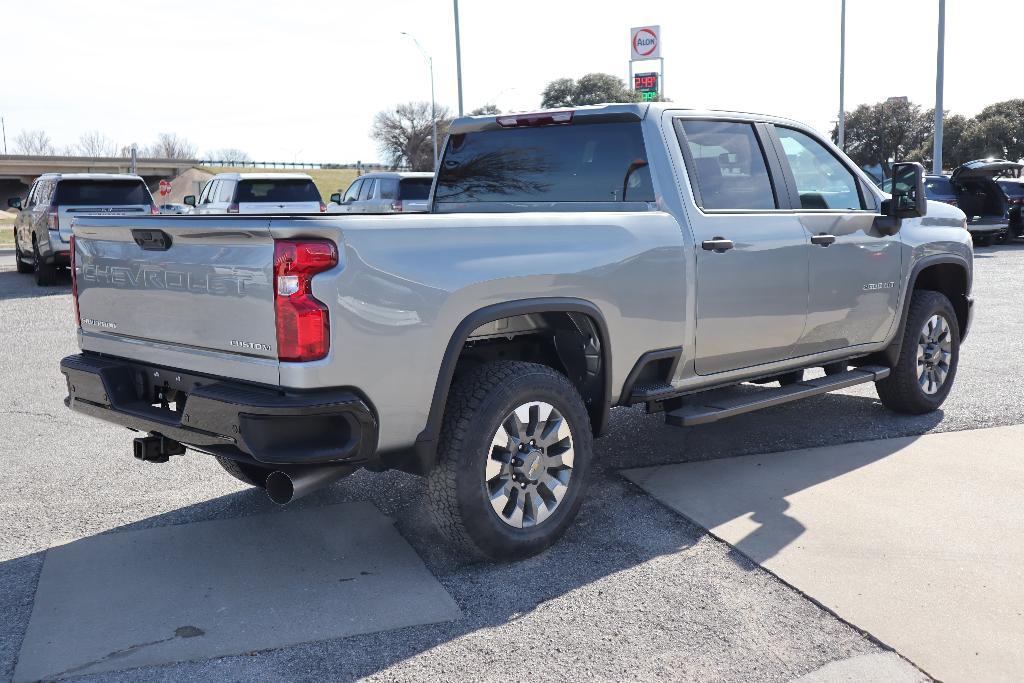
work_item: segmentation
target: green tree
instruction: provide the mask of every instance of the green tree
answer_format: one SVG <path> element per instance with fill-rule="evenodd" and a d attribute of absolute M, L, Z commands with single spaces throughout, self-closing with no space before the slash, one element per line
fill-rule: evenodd
<path fill-rule="evenodd" d="M 498 115 L 502 113 L 500 109 L 494 104 L 488 103 L 469 112 L 469 115 L 473 116 L 492 115 Z"/>
<path fill-rule="evenodd" d="M 634 102 L 639 101 L 639 94 L 629 89 L 621 79 L 607 73 L 590 73 L 577 80 L 562 78 L 550 82 L 542 93 L 541 108 L 569 107 L 608 103 Z"/>
<path fill-rule="evenodd" d="M 917 160 L 932 132 L 932 121 L 921 109 L 919 105 L 901 99 L 892 99 L 871 105 L 860 105 L 853 112 L 846 113 L 845 141 L 846 152 L 859 166 L 880 165 L 887 177 L 891 170 L 891 163 L 908 160 Z M 838 126 L 832 130 L 833 141 L 838 140 Z"/>

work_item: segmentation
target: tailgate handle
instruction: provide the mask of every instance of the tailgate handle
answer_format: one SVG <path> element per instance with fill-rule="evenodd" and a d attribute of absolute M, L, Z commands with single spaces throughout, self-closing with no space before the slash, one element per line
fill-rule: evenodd
<path fill-rule="evenodd" d="M 169 249 L 171 245 L 171 236 L 160 230 L 154 230 L 134 229 L 131 231 L 134 240 L 138 246 L 144 250 L 155 251 L 165 251 Z"/>

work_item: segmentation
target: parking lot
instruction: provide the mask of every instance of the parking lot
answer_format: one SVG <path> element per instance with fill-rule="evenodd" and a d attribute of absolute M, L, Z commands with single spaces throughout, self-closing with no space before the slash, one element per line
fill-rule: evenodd
<path fill-rule="evenodd" d="M 790 680 L 816 671 L 819 677 L 866 669 L 878 678 L 912 680 L 926 676 L 857 623 L 848 623 L 620 476 L 624 469 L 993 426 L 1024 424 L 1024 358 L 1015 350 L 1024 333 L 1017 287 L 1024 264 L 1024 243 L 978 250 L 975 275 L 976 321 L 961 358 L 956 386 L 941 411 L 909 419 L 883 410 L 870 387 L 861 387 L 700 427 L 678 430 L 636 408 L 613 411 L 611 435 L 595 443 L 598 470 L 578 521 L 553 549 L 521 563 L 461 565 L 453 562 L 427 520 L 421 479 L 398 473 L 358 473 L 282 512 L 262 492 L 243 488 L 207 457 L 191 454 L 162 465 L 142 464 L 130 457 L 130 432 L 68 412 L 58 360 L 76 350 L 69 283 L 41 291 L 28 276 L 15 274 L 10 254 L 0 257 L 0 313 L 5 321 L 0 338 L 0 460 L 5 484 L 0 493 L 0 677 L 11 678 L 21 657 L 47 549 L 95 540 L 99 536 L 162 529 L 184 546 L 215 531 L 199 522 L 223 522 L 264 515 L 302 520 L 323 513 L 339 526 L 364 523 L 373 508 L 387 516 L 425 565 L 421 590 L 451 596 L 455 609 L 408 602 L 404 622 L 357 627 L 367 603 L 335 601 L 336 620 L 353 622 L 352 635 L 321 634 L 251 606 L 268 600 L 258 583 L 248 595 L 233 590 L 234 575 L 246 575 L 253 559 L 209 545 L 220 569 L 205 591 L 244 619 L 281 619 L 274 641 L 225 657 L 169 654 L 164 665 L 132 668 L 130 656 L 152 644 L 145 636 L 135 643 L 112 642 L 102 661 L 50 672 L 54 675 L 96 674 L 106 680 L 258 679 L 330 679 L 431 680 L 456 678 L 561 680 L 582 679 Z M 97 629 L 88 615 L 103 623 L 159 623 L 164 619 L 171 638 L 182 626 L 172 604 L 157 597 L 174 579 L 156 561 L 139 581 L 151 582 L 151 595 L 126 604 L 107 594 L 72 595 L 88 611 L 69 631 Z M 287 584 L 299 594 L 323 590 L 323 576 L 313 571 L 288 577 L 266 576 L 267 585 Z M 103 592 L 102 583 L 84 580 L 65 589 Z M 367 569 L 366 591 L 381 590 Z M 276 550 L 272 534 L 262 549 L 269 555 Z"/>

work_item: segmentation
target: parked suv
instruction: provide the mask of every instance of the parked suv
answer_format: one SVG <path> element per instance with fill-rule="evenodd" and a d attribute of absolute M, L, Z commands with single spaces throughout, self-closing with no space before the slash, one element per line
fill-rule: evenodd
<path fill-rule="evenodd" d="M 355 180 L 344 194 L 338 193 L 331 195 L 331 203 L 328 207 L 329 213 L 367 213 L 372 214 L 425 212 L 429 210 L 428 201 L 434 174 L 427 172 L 381 172 L 367 174 Z"/>
<path fill-rule="evenodd" d="M 1009 230 L 1007 236 L 1007 242 L 1024 234 L 1024 220 L 1022 220 L 1022 212 L 1024 212 L 1024 182 L 1020 179 L 1001 179 L 997 182 L 1006 197 L 1009 207 L 1008 213 L 1009 223 Z"/>
<path fill-rule="evenodd" d="M 312 178 L 306 174 L 262 173 L 222 173 L 214 176 L 204 187 L 198 199 L 193 195 L 184 196 L 184 203 L 193 207 L 192 214 L 293 214 L 326 212 L 326 208 Z"/>
<path fill-rule="evenodd" d="M 55 284 L 60 269 L 70 266 L 71 222 L 75 217 L 90 214 L 119 215 L 154 214 L 159 213 L 150 192 L 142 178 L 136 175 L 116 174 L 72 174 L 46 173 L 35 180 L 24 203 L 20 198 L 10 198 L 7 205 L 19 210 L 14 228 L 17 271 L 21 273 L 35 273 L 37 284 L 43 286 Z"/>

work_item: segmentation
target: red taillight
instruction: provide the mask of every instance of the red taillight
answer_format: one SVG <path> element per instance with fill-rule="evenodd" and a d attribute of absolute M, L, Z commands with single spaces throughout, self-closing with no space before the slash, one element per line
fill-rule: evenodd
<path fill-rule="evenodd" d="M 398 213 L 403 212 L 403 204 L 401 200 L 395 200 L 392 204 L 392 211 Z"/>
<path fill-rule="evenodd" d="M 239 207 L 238 203 L 230 203 L 227 208 L 226 212 L 229 213 L 235 214 L 239 213 Z"/>
<path fill-rule="evenodd" d="M 324 202 L 320 201 L 319 204 L 319 209 L 321 213 L 326 213 L 327 209 L 327 208 Z"/>
<path fill-rule="evenodd" d="M 159 215 L 160 211 L 157 205 L 153 204 L 151 204 L 151 215 Z"/>
<path fill-rule="evenodd" d="M 547 112 L 497 117 L 497 123 L 503 127 L 525 127 L 549 125 L 562 124 L 567 124 L 572 122 L 574 111 L 570 110 L 565 111 Z"/>
<path fill-rule="evenodd" d="M 70 238 L 70 267 L 72 283 L 72 293 L 76 324 L 81 329 L 81 319 L 78 300 L 77 271 L 76 270 L 76 255 L 75 238 L 73 234 Z"/>
<path fill-rule="evenodd" d="M 49 230 L 59 230 L 59 217 L 58 212 L 56 207 L 54 207 L 49 210 L 48 221 L 48 226 Z"/>
<path fill-rule="evenodd" d="M 279 359 L 283 361 L 300 362 L 321 359 L 327 355 L 329 348 L 330 327 L 327 307 L 311 295 L 311 284 L 313 275 L 333 268 L 338 262 L 338 252 L 334 243 L 326 240 L 275 240 L 274 259 L 275 291 L 275 308 Z"/>

